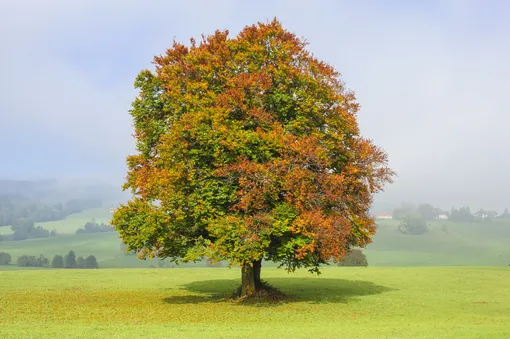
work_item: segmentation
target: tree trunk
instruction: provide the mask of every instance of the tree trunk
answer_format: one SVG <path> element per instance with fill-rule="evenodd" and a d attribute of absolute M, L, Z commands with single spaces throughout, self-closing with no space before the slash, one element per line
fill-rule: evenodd
<path fill-rule="evenodd" d="M 262 259 L 258 260 L 253 262 L 254 276 L 254 282 L 256 291 L 258 291 L 262 289 L 262 285 L 260 275 L 261 271 L 261 267 Z"/>
<path fill-rule="evenodd" d="M 245 263 L 242 267 L 242 280 L 241 293 L 241 297 L 250 296 L 254 295 L 256 291 L 255 282 L 255 272 L 253 263 Z"/>

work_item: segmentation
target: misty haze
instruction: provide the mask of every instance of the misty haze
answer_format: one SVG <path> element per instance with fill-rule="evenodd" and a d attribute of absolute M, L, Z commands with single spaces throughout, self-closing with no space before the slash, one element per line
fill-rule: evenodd
<path fill-rule="evenodd" d="M 3 157 L 0 178 L 0 337 L 202 337 L 204 332 L 213 337 L 406 337 L 510 338 L 510 162 L 507 149 L 510 144 L 507 91 L 510 78 L 510 3 L 505 1 L 442 0 L 413 3 L 402 1 L 288 1 L 146 2 L 136 1 L 26 1 L 0 2 L 0 153 Z"/>

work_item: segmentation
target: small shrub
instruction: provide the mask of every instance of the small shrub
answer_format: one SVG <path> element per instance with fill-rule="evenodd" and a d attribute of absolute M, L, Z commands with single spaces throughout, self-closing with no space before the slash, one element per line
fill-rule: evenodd
<path fill-rule="evenodd" d="M 4 252 L 0 252 L 0 265 L 9 265 L 11 262 L 11 257 L 8 253 Z"/>
<path fill-rule="evenodd" d="M 413 216 L 409 216 L 405 218 L 404 218 L 399 225 L 398 228 L 401 233 L 413 235 L 418 235 L 426 233 L 428 231 L 428 227 L 425 219 L 424 219 L 420 217 Z"/>
<path fill-rule="evenodd" d="M 338 266 L 364 266 L 364 267 L 368 266 L 368 262 L 365 255 L 363 254 L 361 250 L 357 249 L 354 249 L 349 251 L 343 259 L 343 260 L 338 263 Z"/>

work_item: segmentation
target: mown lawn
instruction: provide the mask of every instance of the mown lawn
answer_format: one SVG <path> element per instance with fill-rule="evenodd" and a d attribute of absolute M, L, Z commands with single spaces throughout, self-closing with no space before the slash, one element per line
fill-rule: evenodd
<path fill-rule="evenodd" d="M 302 271 L 289 275 L 283 270 L 272 268 L 262 269 L 265 280 L 293 297 L 283 302 L 275 303 L 234 302 L 226 298 L 238 283 L 239 269 L 218 268 L 176 269 L 131 269 L 8 271 L 0 271 L 0 338 L 200 338 L 419 338 L 510 338 L 510 268 L 428 268 L 331 268 L 324 268 L 323 275 L 316 277 Z"/>

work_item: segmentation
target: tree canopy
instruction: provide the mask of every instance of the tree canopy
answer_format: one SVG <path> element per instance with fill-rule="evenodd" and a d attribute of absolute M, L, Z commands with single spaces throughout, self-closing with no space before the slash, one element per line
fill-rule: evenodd
<path fill-rule="evenodd" d="M 142 70 L 134 83 L 139 92 L 130 112 L 133 118 L 138 153 L 127 158 L 129 170 L 124 188 L 132 190 L 133 198 L 115 211 L 112 222 L 129 249 L 138 252 L 141 258 L 151 257 L 169 258 L 175 261 L 194 261 L 205 256 L 216 261 L 224 260 L 242 267 L 243 295 L 253 294 L 260 285 L 260 265 L 262 258 L 278 262 L 290 270 L 305 266 L 318 273 L 319 265 L 330 260 L 340 261 L 351 247 L 365 247 L 376 230 L 369 212 L 373 195 L 392 179 L 393 172 L 387 167 L 387 154 L 361 135 L 356 120 L 359 105 L 353 93 L 345 88 L 338 72 L 306 50 L 306 42 L 284 29 L 278 20 L 246 27 L 235 37 L 229 38 L 229 31 L 218 31 L 197 43 L 193 38 L 188 46 L 175 42 L 165 54 L 154 58 L 155 71 Z"/>

